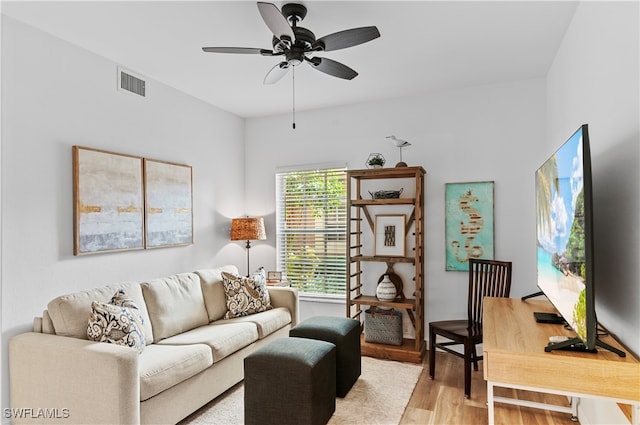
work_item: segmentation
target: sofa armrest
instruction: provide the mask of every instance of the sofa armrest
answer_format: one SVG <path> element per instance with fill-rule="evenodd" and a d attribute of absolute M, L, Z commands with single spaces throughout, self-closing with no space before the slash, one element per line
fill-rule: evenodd
<path fill-rule="evenodd" d="M 299 321 L 299 301 L 297 289 L 288 287 L 268 287 L 269 294 L 271 301 L 272 307 L 285 307 L 289 309 L 292 319 L 291 327 L 295 326 Z"/>
<path fill-rule="evenodd" d="M 127 347 L 61 336 L 30 332 L 11 337 L 9 344 L 9 373 L 10 377 L 11 417 L 13 423 L 102 424 L 110 423 L 131 424 L 140 423 L 140 394 L 137 351 Z"/>

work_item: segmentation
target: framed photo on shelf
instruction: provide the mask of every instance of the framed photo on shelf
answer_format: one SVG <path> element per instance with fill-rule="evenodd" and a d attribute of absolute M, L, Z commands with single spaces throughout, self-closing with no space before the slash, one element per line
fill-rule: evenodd
<path fill-rule="evenodd" d="M 374 235 L 374 256 L 390 256 L 405 257 L 405 232 L 406 214 L 382 214 L 375 216 Z"/>

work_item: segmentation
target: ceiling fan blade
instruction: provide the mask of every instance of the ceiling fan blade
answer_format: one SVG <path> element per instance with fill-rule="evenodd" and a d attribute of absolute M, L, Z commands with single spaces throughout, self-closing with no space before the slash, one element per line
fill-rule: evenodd
<path fill-rule="evenodd" d="M 358 74 L 356 71 L 345 65 L 336 61 L 330 59 L 317 57 L 310 58 L 312 59 L 305 58 L 314 68 L 329 75 L 339 78 L 350 80 L 356 77 Z"/>
<path fill-rule="evenodd" d="M 287 20 L 277 7 L 273 3 L 259 2 L 257 4 L 262 18 L 270 30 L 277 38 L 281 40 L 284 38 L 290 41 L 294 41 L 294 33 Z"/>
<path fill-rule="evenodd" d="M 289 69 L 289 65 L 287 61 L 283 61 L 275 65 L 267 74 L 264 79 L 263 84 L 273 84 L 277 82 L 286 75 Z"/>
<path fill-rule="evenodd" d="M 204 52 L 219 53 L 248 54 L 259 54 L 267 56 L 271 56 L 275 53 L 271 50 L 256 48 L 234 47 L 204 47 L 202 49 Z"/>
<path fill-rule="evenodd" d="M 314 44 L 314 48 L 326 51 L 330 51 L 342 49 L 365 43 L 381 36 L 376 26 L 370 26 L 368 27 L 363 27 L 346 30 L 327 35 L 317 40 Z"/>

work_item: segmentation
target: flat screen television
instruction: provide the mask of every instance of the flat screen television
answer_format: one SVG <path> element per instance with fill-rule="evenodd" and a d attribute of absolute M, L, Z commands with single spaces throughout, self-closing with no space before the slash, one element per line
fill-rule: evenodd
<path fill-rule="evenodd" d="M 587 124 L 584 124 L 545 161 L 535 173 L 537 261 L 537 285 L 575 332 L 577 337 L 558 343 L 551 343 L 544 350 L 565 349 L 596 352 L 596 345 L 619 352 L 598 339 L 595 306 L 593 206 L 590 146 Z"/>

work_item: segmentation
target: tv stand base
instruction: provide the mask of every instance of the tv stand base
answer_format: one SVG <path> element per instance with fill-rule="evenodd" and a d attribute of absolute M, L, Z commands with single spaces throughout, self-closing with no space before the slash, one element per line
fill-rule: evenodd
<path fill-rule="evenodd" d="M 545 294 L 541 291 L 539 291 L 534 293 L 521 297 L 521 300 L 524 301 L 527 299 L 536 297 L 544 295 Z"/>
<path fill-rule="evenodd" d="M 557 343 L 549 343 L 545 348 L 545 352 L 549 352 L 553 350 L 558 350 L 575 351 L 582 352 L 597 353 L 597 349 L 587 349 L 586 347 L 580 338 L 572 338 L 565 341 Z M 596 338 L 595 342 L 597 347 L 598 346 L 614 353 L 621 357 L 625 357 L 626 353 Z"/>

